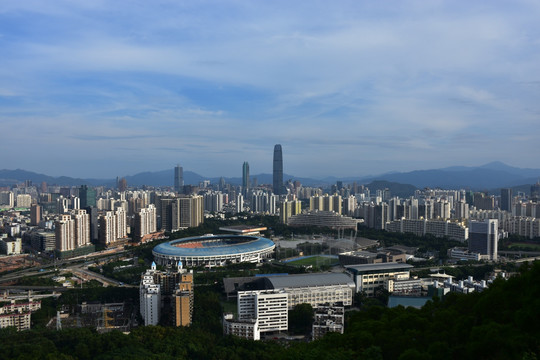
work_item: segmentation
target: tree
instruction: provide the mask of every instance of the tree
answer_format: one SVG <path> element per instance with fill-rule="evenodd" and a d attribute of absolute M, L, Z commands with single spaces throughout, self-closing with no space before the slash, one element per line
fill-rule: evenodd
<path fill-rule="evenodd" d="M 288 323 L 289 331 L 295 334 L 309 334 L 311 330 L 312 325 L 314 316 L 314 311 L 311 305 L 306 303 L 296 305 L 293 309 L 289 311 L 289 319 Z"/>

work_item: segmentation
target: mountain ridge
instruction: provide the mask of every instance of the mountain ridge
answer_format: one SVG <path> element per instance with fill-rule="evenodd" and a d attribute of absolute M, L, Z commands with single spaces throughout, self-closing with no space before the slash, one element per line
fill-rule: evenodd
<path fill-rule="evenodd" d="M 524 168 L 518 168 L 499 162 L 493 162 L 478 166 L 455 166 L 437 169 L 417 170 L 406 172 L 388 172 L 380 175 L 357 177 L 352 176 L 342 177 L 329 176 L 322 179 L 315 179 L 307 177 L 298 177 L 288 174 L 284 174 L 284 181 L 293 180 L 298 180 L 305 186 L 329 186 L 339 181 L 350 183 L 356 181 L 358 185 L 366 184 L 376 181 L 384 181 L 413 186 L 417 188 L 444 188 L 449 189 L 464 188 L 474 190 L 487 190 L 508 187 L 516 187 L 536 183 L 540 178 L 540 169 Z M 117 179 L 99 179 L 93 178 L 87 179 L 75 178 L 64 176 L 55 177 L 20 169 L 12 170 L 2 169 L 0 173 L 0 186 L 11 186 L 29 179 L 36 185 L 45 181 L 48 185 L 69 186 L 87 185 L 92 186 L 114 186 Z M 174 168 L 152 172 L 148 171 L 125 176 L 128 185 L 135 186 L 173 186 Z M 191 171 L 184 171 L 184 184 L 198 185 L 202 180 L 209 180 L 213 183 L 218 183 L 221 177 L 206 177 Z M 250 179 L 257 178 L 259 184 L 272 184 L 272 174 L 251 174 Z M 241 185 L 241 177 L 224 177 L 226 182 L 235 185 Z"/>

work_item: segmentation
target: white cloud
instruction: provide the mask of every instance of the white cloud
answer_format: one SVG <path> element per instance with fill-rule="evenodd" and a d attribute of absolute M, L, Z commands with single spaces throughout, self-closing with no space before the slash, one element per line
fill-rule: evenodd
<path fill-rule="evenodd" d="M 468 156 L 502 156 L 497 142 L 506 137 L 512 158 L 524 157 L 521 141 L 529 152 L 539 148 L 524 138 L 540 131 L 538 120 L 540 88 L 530 83 L 540 80 L 539 7 L 535 2 L 519 1 L 510 5 L 498 2 L 471 3 L 410 1 L 391 4 L 365 1 L 252 3 L 247 1 L 187 3 L 164 1 L 148 3 L 131 1 L 82 3 L 70 1 L 32 2 L 6 1 L 0 11 L 0 45 L 4 51 L 0 61 L 0 119 L 3 129 L 16 132 L 18 122 L 26 131 L 8 140 L 13 144 L 27 139 L 37 146 L 51 143 L 41 135 L 54 134 L 58 149 L 81 147 L 80 156 L 90 157 L 91 144 L 100 143 L 99 153 L 114 152 L 126 156 L 131 151 L 142 153 L 144 148 L 155 157 L 173 157 L 161 143 L 182 143 L 181 151 L 204 144 L 195 155 L 202 163 L 205 157 L 220 159 L 212 169 L 224 169 L 243 159 L 227 159 L 227 150 L 234 154 L 239 147 L 264 159 L 264 151 L 278 141 L 298 155 L 307 148 L 306 156 L 327 156 L 326 161 L 343 158 L 343 149 L 352 154 L 359 151 L 386 161 L 424 155 L 425 160 L 435 164 L 442 158 L 457 164 Z M 293 165 L 301 171 L 313 171 L 301 164 L 313 162 L 299 157 Z M 347 168 L 345 159 L 334 166 Z M 312 150 L 323 146 L 324 155 Z"/>

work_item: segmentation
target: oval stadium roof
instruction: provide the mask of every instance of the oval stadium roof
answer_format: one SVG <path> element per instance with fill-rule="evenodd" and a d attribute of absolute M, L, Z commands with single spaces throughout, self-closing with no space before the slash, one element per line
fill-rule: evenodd
<path fill-rule="evenodd" d="M 209 236 L 192 237 L 175 240 L 157 245 L 152 251 L 161 255 L 170 256 L 193 257 L 229 255 L 240 254 L 264 250 L 275 246 L 274 242 L 267 238 L 252 236 L 230 235 L 213 235 Z M 184 247 L 174 246 L 175 244 L 190 243 L 193 242 L 202 242 L 202 247 Z M 211 243 L 221 240 L 231 243 L 225 243 L 215 246 L 211 246 Z"/>

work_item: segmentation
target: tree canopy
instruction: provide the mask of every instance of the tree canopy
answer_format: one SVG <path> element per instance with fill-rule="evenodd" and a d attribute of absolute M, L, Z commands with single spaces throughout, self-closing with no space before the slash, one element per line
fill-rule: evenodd
<path fill-rule="evenodd" d="M 374 303 L 348 315 L 344 334 L 329 333 L 322 339 L 309 343 L 294 343 L 284 346 L 272 341 L 251 341 L 221 335 L 219 299 L 203 288 L 197 290 L 195 313 L 199 314 L 190 328 L 178 328 L 154 326 L 136 328 L 128 336 L 118 332 L 100 334 L 88 328 L 69 329 L 58 331 L 39 329 L 17 333 L 11 329 L 0 330 L 0 354 L 7 359 L 252 359 L 348 359 L 352 358 L 373 359 L 536 359 L 540 353 L 540 262 L 532 264 L 522 266 L 520 275 L 507 280 L 498 279 L 485 292 L 466 295 L 452 293 L 443 300 L 435 298 L 420 309 L 398 307 L 390 309 Z"/>

